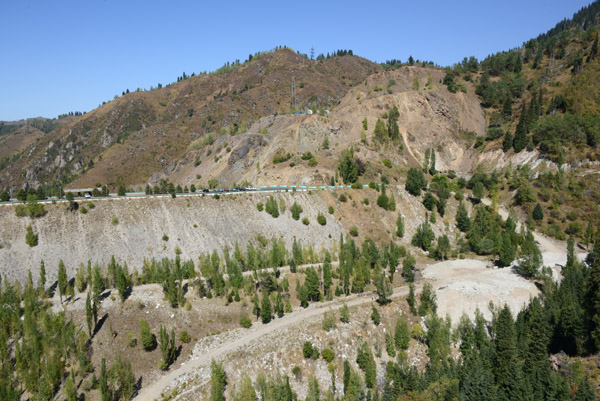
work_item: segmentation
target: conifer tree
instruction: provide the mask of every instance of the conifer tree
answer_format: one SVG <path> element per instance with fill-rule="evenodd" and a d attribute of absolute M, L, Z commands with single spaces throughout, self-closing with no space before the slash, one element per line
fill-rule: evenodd
<path fill-rule="evenodd" d="M 395 344 L 397 349 L 407 349 L 409 345 L 410 339 L 410 331 L 407 318 L 403 313 L 398 319 L 396 323 L 394 336 Z"/>
<path fill-rule="evenodd" d="M 532 217 L 535 221 L 539 221 L 543 220 L 544 216 L 542 208 L 539 202 L 538 202 L 535 207 L 532 213 Z"/>
<path fill-rule="evenodd" d="M 527 112 L 525 107 L 525 103 L 523 103 L 521 111 L 521 115 L 517 126 L 515 131 L 515 135 L 513 141 L 513 147 L 516 153 L 518 153 L 524 149 L 527 144 Z"/>
<path fill-rule="evenodd" d="M 458 207 L 456 217 L 457 226 L 462 232 L 466 232 L 470 230 L 471 226 L 471 221 L 470 219 L 466 208 L 462 201 L 461 201 Z"/>
<path fill-rule="evenodd" d="M 521 256 L 519 266 L 519 273 L 524 276 L 530 278 L 535 276 L 543 263 L 542 255 L 536 243 L 532 233 L 528 231 L 525 236 L 521 249 Z"/>
<path fill-rule="evenodd" d="M 594 244 L 593 251 L 588 256 L 586 262 L 590 263 L 590 269 L 591 269 L 588 287 L 586 295 L 585 304 L 587 307 L 587 316 L 589 320 L 590 334 L 595 350 L 600 350 L 600 238 L 597 238 Z"/>
<path fill-rule="evenodd" d="M 43 260 L 41 260 L 40 265 L 40 282 L 41 292 L 44 293 L 45 293 L 46 276 L 45 264 Z"/>
<path fill-rule="evenodd" d="M 506 232 L 502 232 L 502 240 L 499 255 L 499 261 L 500 265 L 504 267 L 508 266 L 512 263 L 515 258 L 515 251 L 510 234 Z"/>
<path fill-rule="evenodd" d="M 409 285 L 409 294 L 407 300 L 407 302 L 413 315 L 417 315 L 416 300 L 414 285 L 411 282 Z"/>
<path fill-rule="evenodd" d="M 396 233 L 399 238 L 403 238 L 404 234 L 404 221 L 401 213 L 399 213 L 396 222 Z"/>
<path fill-rule="evenodd" d="M 108 384 L 108 375 L 106 367 L 106 361 L 104 357 L 103 357 L 101 362 L 100 385 L 101 400 L 104 401 L 110 401 L 111 399 L 111 395 L 109 391 Z"/>
<path fill-rule="evenodd" d="M 514 321 L 510 309 L 505 305 L 500 311 L 497 319 L 495 332 L 496 336 L 495 341 L 495 360 L 493 366 L 497 385 L 499 391 L 499 395 L 502 399 L 513 400 L 521 399 L 520 395 L 522 391 L 521 380 L 521 371 L 518 363 L 518 359 L 516 343 L 516 335 Z"/>
<path fill-rule="evenodd" d="M 58 271 L 58 284 L 59 294 L 61 303 L 62 305 L 62 300 L 63 296 L 66 292 L 68 282 L 67 278 L 66 269 L 64 263 L 61 258 L 59 262 Z"/>
<path fill-rule="evenodd" d="M 90 338 L 92 337 L 92 325 L 93 317 L 91 301 L 90 291 L 87 292 L 86 303 L 86 321 L 88 329 L 88 333 Z"/>
<path fill-rule="evenodd" d="M 217 363 L 216 361 L 212 360 L 211 364 L 210 387 L 210 401 L 225 401 L 225 397 L 224 394 L 227 383 L 227 379 L 226 374 L 221 363 Z"/>
<path fill-rule="evenodd" d="M 263 293 L 263 297 L 262 299 L 260 313 L 261 319 L 263 324 L 267 324 L 271 321 L 272 313 L 272 309 L 271 304 L 268 293 Z"/>

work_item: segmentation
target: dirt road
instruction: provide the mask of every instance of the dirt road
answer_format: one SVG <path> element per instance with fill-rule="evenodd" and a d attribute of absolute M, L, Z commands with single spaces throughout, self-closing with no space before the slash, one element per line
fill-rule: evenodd
<path fill-rule="evenodd" d="M 202 355 L 196 355 L 192 354 L 186 364 L 177 369 L 171 371 L 148 386 L 143 388 L 135 400 L 140 401 L 151 401 L 159 398 L 162 392 L 172 384 L 178 377 L 189 374 L 201 367 L 208 367 L 212 359 L 217 359 L 226 354 L 237 350 L 255 341 L 259 341 L 264 335 L 277 331 L 328 311 L 340 309 L 344 302 L 350 307 L 373 302 L 375 296 L 373 292 L 368 292 L 334 300 L 327 302 L 311 304 L 308 308 L 298 310 L 283 317 L 272 321 L 268 324 L 255 323 L 244 336 L 233 341 L 221 345 Z M 395 288 L 392 297 L 408 296 L 408 286 Z"/>

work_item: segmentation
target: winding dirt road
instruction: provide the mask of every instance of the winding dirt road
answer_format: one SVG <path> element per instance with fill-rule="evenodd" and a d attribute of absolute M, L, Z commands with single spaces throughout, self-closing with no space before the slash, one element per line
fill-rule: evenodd
<path fill-rule="evenodd" d="M 375 296 L 373 292 L 368 292 L 321 303 L 314 303 L 305 308 L 286 315 L 282 318 L 273 320 L 268 324 L 254 323 L 244 336 L 233 341 L 221 345 L 202 355 L 194 355 L 181 367 L 170 372 L 141 390 L 135 400 L 140 401 L 152 401 L 160 397 L 161 393 L 179 377 L 191 373 L 201 367 L 208 367 L 213 359 L 217 359 L 225 354 L 235 351 L 255 341 L 259 341 L 264 335 L 280 330 L 309 318 L 316 316 L 330 310 L 336 310 L 342 307 L 344 302 L 350 307 L 373 302 Z M 394 289 L 392 297 L 399 297 L 408 295 L 408 287 L 404 286 Z"/>

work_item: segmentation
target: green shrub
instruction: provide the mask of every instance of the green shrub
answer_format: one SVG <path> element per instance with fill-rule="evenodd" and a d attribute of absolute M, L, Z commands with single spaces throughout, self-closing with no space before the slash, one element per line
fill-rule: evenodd
<path fill-rule="evenodd" d="M 333 351 L 329 348 L 324 348 L 321 352 L 322 357 L 326 362 L 331 363 L 333 360 L 335 356 Z"/>
<path fill-rule="evenodd" d="M 320 212 L 319 211 L 317 218 L 317 222 L 322 226 L 326 225 L 326 219 L 324 215 Z"/>
<path fill-rule="evenodd" d="M 127 343 L 129 347 L 135 347 L 137 344 L 137 340 L 132 332 L 129 332 L 127 336 Z"/>
<path fill-rule="evenodd" d="M 334 210 L 333 206 L 329 206 L 328 209 L 329 214 L 334 214 Z"/>
<path fill-rule="evenodd" d="M 259 202 L 257 205 L 257 209 L 260 213 L 261 212 L 264 210 L 264 206 L 262 202 Z"/>
<path fill-rule="evenodd" d="M 302 219 L 302 223 L 305 225 L 309 225 L 309 221 L 308 217 L 305 217 Z"/>
<path fill-rule="evenodd" d="M 300 216 L 300 215 L 303 211 L 302 207 L 295 202 L 294 203 L 290 209 L 292 216 L 292 218 L 295 220 L 299 220 Z"/>
<path fill-rule="evenodd" d="M 384 159 L 383 162 L 384 166 L 386 166 L 388 168 L 392 168 L 392 162 L 388 159 Z"/>
<path fill-rule="evenodd" d="M 179 338 L 182 343 L 186 343 L 186 344 L 190 342 L 191 340 L 191 338 L 188 332 L 184 330 L 185 331 L 180 332 L 179 337 Z"/>
<path fill-rule="evenodd" d="M 26 244 L 30 246 L 31 247 L 37 246 L 38 244 L 38 238 L 37 234 L 34 233 L 31 226 L 29 224 L 26 229 L 26 235 L 25 240 Z"/>
<path fill-rule="evenodd" d="M 341 194 L 338 199 L 339 199 L 340 202 L 346 202 L 347 200 L 347 198 L 345 194 Z"/>
<path fill-rule="evenodd" d="M 324 329 L 327 333 L 328 332 L 336 327 L 336 320 L 335 313 L 332 311 L 327 311 L 323 316 L 322 325 L 323 331 Z"/>
<path fill-rule="evenodd" d="M 240 323 L 241 327 L 246 328 L 250 328 L 252 325 L 251 319 L 246 314 L 242 314 L 241 316 L 240 314 Z"/>
<path fill-rule="evenodd" d="M 162 239 L 162 240 L 166 242 L 167 241 L 169 240 L 169 236 L 168 238 L 167 234 L 163 234 Z"/>
<path fill-rule="evenodd" d="M 356 237 L 358 236 L 358 227 L 354 225 L 350 227 L 349 232 L 351 236 Z"/>

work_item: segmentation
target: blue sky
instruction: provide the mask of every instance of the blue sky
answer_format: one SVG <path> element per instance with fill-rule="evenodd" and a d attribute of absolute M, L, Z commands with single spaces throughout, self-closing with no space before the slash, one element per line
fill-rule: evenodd
<path fill-rule="evenodd" d="M 0 120 L 14 120 L 35 116 L 54 117 L 67 111 L 88 111 L 127 89 L 146 88 L 175 81 L 183 71 L 187 73 L 214 70 L 227 61 L 244 60 L 250 54 L 284 44 L 307 54 L 313 45 L 317 54 L 339 49 L 352 49 L 356 54 L 378 62 L 394 58 L 405 60 L 411 55 L 418 59 L 432 60 L 441 65 L 449 65 L 471 54 L 481 59 L 491 53 L 519 46 L 526 40 L 542 33 L 590 2 L 579 0 L 506 0 L 501 2 L 488 0 L 428 1 L 299 1 L 295 2 L 225 1 L 167 1 L 103 0 L 54 1 L 2 0 L 0 4 Z"/>

